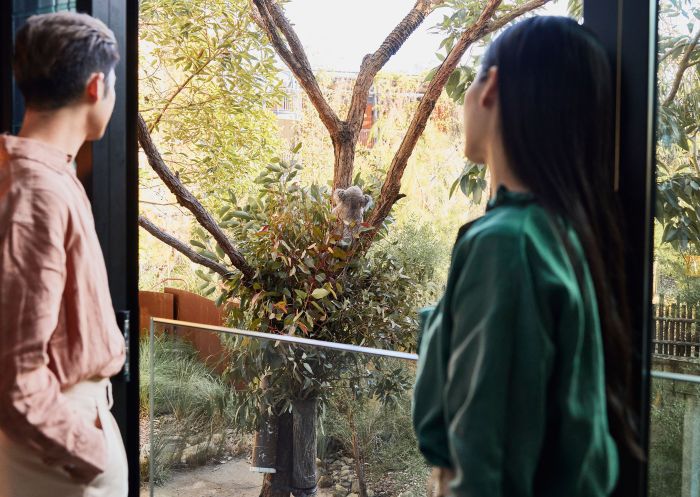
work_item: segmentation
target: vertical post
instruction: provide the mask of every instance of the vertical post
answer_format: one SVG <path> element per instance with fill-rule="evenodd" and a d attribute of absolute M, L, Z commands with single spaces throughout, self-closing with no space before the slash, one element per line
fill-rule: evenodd
<path fill-rule="evenodd" d="M 616 99 L 615 153 L 616 171 L 614 187 L 618 193 L 624 216 L 625 270 L 632 321 L 631 326 L 633 388 L 631 392 L 633 407 L 639 426 L 639 442 L 644 451 L 648 454 L 649 405 L 651 350 L 651 310 L 655 146 L 656 64 L 656 0 L 644 2 L 633 2 L 621 0 L 584 0 L 584 24 L 597 34 L 610 55 L 615 79 Z M 614 496 L 646 496 L 648 464 L 623 451 L 620 456 L 621 472 Z"/>
<path fill-rule="evenodd" d="M 114 32 L 119 46 L 121 59 L 116 68 L 116 101 L 112 118 L 103 139 L 84 146 L 78 158 L 78 174 L 91 201 L 96 229 L 105 260 L 112 299 L 116 311 L 130 311 L 131 316 L 138 316 L 138 153 L 136 131 L 136 122 L 138 107 L 138 0 L 77 0 L 77 11 L 88 13 L 101 20 Z M 130 474 L 129 495 L 135 497 L 139 495 L 139 408 L 138 369 L 139 333 L 131 333 L 128 344 L 130 381 L 123 374 L 114 378 L 114 415 L 120 427 L 126 448 Z"/>
<path fill-rule="evenodd" d="M 12 114 L 12 77 L 11 64 L 13 40 L 12 37 L 12 1 L 4 1 L 0 3 L 0 68 L 3 68 L 0 72 L 0 133 L 11 132 Z"/>

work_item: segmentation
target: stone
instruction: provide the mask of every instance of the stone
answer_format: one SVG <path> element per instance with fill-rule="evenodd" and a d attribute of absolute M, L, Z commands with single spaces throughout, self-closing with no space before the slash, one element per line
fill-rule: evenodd
<path fill-rule="evenodd" d="M 346 465 L 343 465 L 341 468 L 342 471 L 347 471 L 345 470 L 349 471 L 351 469 L 350 466 Z"/>
<path fill-rule="evenodd" d="M 330 488 L 333 484 L 333 482 L 331 478 L 327 476 L 322 476 L 319 480 L 317 485 L 321 488 Z"/>
<path fill-rule="evenodd" d="M 356 493 L 352 493 L 347 496 L 348 497 L 358 497 L 360 496 Z"/>
<path fill-rule="evenodd" d="M 356 479 L 352 481 L 351 488 L 351 492 L 359 494 L 360 492 L 360 483 L 358 479 Z"/>
<path fill-rule="evenodd" d="M 210 453 L 215 450 L 206 441 L 198 444 L 186 447 L 182 452 L 180 463 L 191 466 L 196 466 L 205 463 Z"/>
<path fill-rule="evenodd" d="M 342 477 L 345 477 L 350 475 L 350 470 L 348 467 L 348 469 L 344 469 L 340 472 L 340 476 Z"/>
<path fill-rule="evenodd" d="M 320 458 L 316 458 L 316 463 L 317 467 L 319 466 L 323 466 L 323 463 L 321 459 Z"/>
<path fill-rule="evenodd" d="M 372 490 L 367 490 L 367 497 L 375 497 L 375 492 Z"/>
<path fill-rule="evenodd" d="M 333 492 L 333 497 L 346 497 L 348 493 L 347 490 L 340 485 L 336 485 Z"/>
<path fill-rule="evenodd" d="M 406 491 L 399 494 L 399 497 L 416 497 L 415 494 L 411 491 Z"/>

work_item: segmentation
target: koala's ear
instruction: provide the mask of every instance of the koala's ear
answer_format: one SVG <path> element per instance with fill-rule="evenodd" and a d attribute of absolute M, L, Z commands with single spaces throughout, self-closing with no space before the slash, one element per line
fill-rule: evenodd
<path fill-rule="evenodd" d="M 369 208 L 373 203 L 371 196 L 370 196 L 366 194 L 364 196 L 363 194 L 362 206 L 366 208 Z"/>
<path fill-rule="evenodd" d="M 337 201 L 341 201 L 345 200 L 346 196 L 346 190 L 344 189 L 336 189 L 334 193 L 334 195 Z"/>

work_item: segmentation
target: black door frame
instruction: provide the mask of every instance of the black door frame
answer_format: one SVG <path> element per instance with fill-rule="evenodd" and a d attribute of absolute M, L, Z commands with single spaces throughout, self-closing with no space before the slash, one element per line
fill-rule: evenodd
<path fill-rule="evenodd" d="M 138 150 L 136 131 L 138 103 L 138 0 L 76 0 L 76 10 L 98 17 L 113 30 L 119 45 L 121 60 L 115 70 L 117 99 L 113 115 L 103 139 L 83 147 L 77 159 L 79 176 L 91 200 L 97 232 L 105 258 L 113 304 L 120 316 L 129 315 L 134 329 L 128 340 L 129 359 L 124 371 L 113 379 L 114 406 L 113 413 L 120 427 L 126 448 L 130 474 L 129 495 L 135 497 L 139 496 L 139 425 L 138 352 L 139 348 L 138 317 Z M 13 122 L 13 106 L 11 61 L 13 40 L 12 27 L 13 0 L 0 0 L 0 132 L 11 132 Z"/>
<path fill-rule="evenodd" d="M 653 214 L 655 191 L 655 153 L 657 45 L 657 22 L 658 2 L 654 0 L 641 1 L 621 0 L 584 0 L 584 24 L 597 33 L 609 53 L 615 73 L 616 107 L 615 141 L 616 145 L 616 186 L 623 211 L 625 227 L 621 227 L 624 239 L 626 281 L 632 321 L 631 337 L 634 349 L 632 371 L 635 388 L 631 394 L 639 424 L 639 442 L 647 455 L 649 444 L 649 400 L 651 357 L 651 336 L 652 318 L 651 307 L 653 260 Z M 621 457 L 621 474 L 615 496 L 647 496 L 648 464 L 627 455 Z"/>
<path fill-rule="evenodd" d="M 584 23 L 602 39 L 615 68 L 616 100 L 616 153 L 619 189 L 626 225 L 624 229 L 626 270 L 633 324 L 632 334 L 634 345 L 633 373 L 636 387 L 633 393 L 637 415 L 640 421 L 640 443 L 648 449 L 650 346 L 654 186 L 655 172 L 656 34 L 657 1 L 584 0 Z M 130 311 L 132 322 L 138 323 L 138 155 L 136 129 L 138 97 L 138 0 L 78 0 L 78 10 L 94 14 L 112 28 L 119 41 L 122 59 L 117 71 L 117 105 L 105 139 L 90 146 L 86 153 L 88 167 L 83 179 L 92 199 L 96 225 L 107 263 L 115 309 Z M 127 449 L 131 473 L 130 496 L 139 496 L 138 385 L 138 329 L 130 337 L 129 380 L 122 375 L 115 379 L 115 416 L 120 424 Z M 12 104 L 10 64 L 12 40 L 11 27 L 12 1 L 0 1 L 0 89 L 0 131 L 9 131 L 12 117 Z M 624 456 L 621 462 L 621 478 L 615 495 L 644 497 L 647 491 L 647 464 Z"/>
<path fill-rule="evenodd" d="M 139 496 L 140 476 L 139 451 L 139 383 L 138 234 L 138 146 L 136 130 L 138 107 L 138 0 L 77 0 L 77 11 L 88 13 L 100 19 L 113 30 L 120 48 L 121 60 L 116 69 L 116 105 L 104 138 L 87 146 L 89 150 L 82 150 L 89 158 L 84 164 L 79 161 L 79 174 L 90 197 L 97 231 L 105 258 L 113 304 L 117 313 L 128 312 L 132 329 L 128 334 L 128 359 L 124 371 L 112 380 L 114 400 L 113 413 L 120 427 L 126 448 L 130 476 L 129 495 L 135 497 Z"/>

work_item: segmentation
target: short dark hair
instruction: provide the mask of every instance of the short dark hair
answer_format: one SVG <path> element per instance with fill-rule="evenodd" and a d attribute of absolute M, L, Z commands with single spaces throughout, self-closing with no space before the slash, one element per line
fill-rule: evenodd
<path fill-rule="evenodd" d="M 67 105 L 79 99 L 85 89 L 86 81 L 92 73 L 101 72 L 107 76 L 116 65 L 119 59 L 118 46 L 113 32 L 101 21 L 88 15 L 70 12 L 62 12 L 31 16 L 16 34 L 13 65 L 16 83 L 25 100 L 27 107 L 42 110 L 53 110 Z"/>

